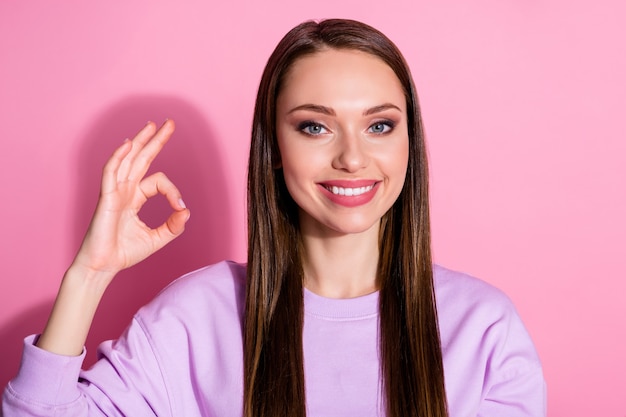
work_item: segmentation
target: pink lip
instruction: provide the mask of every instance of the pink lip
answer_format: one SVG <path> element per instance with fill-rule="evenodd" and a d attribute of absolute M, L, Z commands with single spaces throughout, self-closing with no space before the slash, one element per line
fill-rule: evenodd
<path fill-rule="evenodd" d="M 332 180 L 317 184 L 324 196 L 334 203 L 346 207 L 355 207 L 366 204 L 372 200 L 378 189 L 378 184 L 381 182 L 374 180 Z M 334 194 L 325 187 L 332 187 L 333 186 L 347 188 L 358 188 L 362 187 L 373 186 L 371 190 L 356 196 L 347 196 Z"/>
<path fill-rule="evenodd" d="M 345 188 L 356 188 L 365 187 L 369 186 L 374 185 L 380 181 L 369 179 L 359 179 L 357 180 L 331 180 L 320 183 L 320 185 L 327 186 L 335 186 Z"/>

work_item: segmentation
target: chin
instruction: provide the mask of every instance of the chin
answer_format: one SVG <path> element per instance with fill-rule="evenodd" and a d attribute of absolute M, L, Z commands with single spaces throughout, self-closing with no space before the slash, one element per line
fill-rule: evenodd
<path fill-rule="evenodd" d="M 317 222 L 317 228 L 322 234 L 339 236 L 346 235 L 356 235 L 370 232 L 374 229 L 378 230 L 380 222 L 380 218 L 373 221 L 342 222 L 340 224 L 337 222 L 327 223 Z"/>

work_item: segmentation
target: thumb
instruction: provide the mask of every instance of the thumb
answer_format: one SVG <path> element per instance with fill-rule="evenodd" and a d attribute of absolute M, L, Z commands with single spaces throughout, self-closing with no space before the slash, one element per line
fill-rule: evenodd
<path fill-rule="evenodd" d="M 174 238 L 178 236 L 184 232 L 186 222 L 190 219 L 190 210 L 186 208 L 183 209 L 173 212 L 170 216 L 165 223 L 171 234 Z"/>
<path fill-rule="evenodd" d="M 162 248 L 184 232 L 186 223 L 190 216 L 190 212 L 187 208 L 175 211 L 174 211 L 167 220 L 153 231 L 157 237 L 156 242 L 156 250 Z"/>
<path fill-rule="evenodd" d="M 191 216 L 191 212 L 186 208 L 173 212 L 170 216 L 165 223 L 166 223 L 168 228 L 174 237 L 180 236 L 185 230 L 185 225 Z"/>

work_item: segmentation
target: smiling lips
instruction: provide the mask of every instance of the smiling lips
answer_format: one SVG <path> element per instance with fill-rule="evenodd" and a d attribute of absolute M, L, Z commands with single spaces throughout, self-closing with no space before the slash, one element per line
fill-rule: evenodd
<path fill-rule="evenodd" d="M 354 207 L 368 203 L 374 196 L 380 182 L 375 180 L 357 180 L 355 181 L 330 181 L 318 184 L 326 197 L 334 203 L 347 207 Z"/>

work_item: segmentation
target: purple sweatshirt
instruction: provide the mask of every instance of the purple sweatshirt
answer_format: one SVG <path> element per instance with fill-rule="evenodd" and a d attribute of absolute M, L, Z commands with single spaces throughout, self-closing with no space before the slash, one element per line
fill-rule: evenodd
<path fill-rule="evenodd" d="M 64 357 L 34 347 L 35 336 L 27 337 L 19 373 L 9 384 L 4 393 L 2 409 L 5 417 L 26 416 L 178 416 L 242 416 L 243 370 L 242 329 L 244 298 L 245 265 L 223 262 L 191 273 L 175 281 L 136 314 L 127 330 L 118 340 L 105 342 L 99 348 L 99 360 L 90 370 L 81 371 L 82 357 Z M 435 284 L 450 417 L 504 417 L 545 416 L 545 385 L 540 362 L 532 342 L 513 305 L 503 293 L 481 281 L 459 273 L 435 267 Z M 303 335 L 307 416 L 383 416 L 378 350 L 378 293 L 351 299 L 328 299 L 304 290 L 305 313 Z"/>

